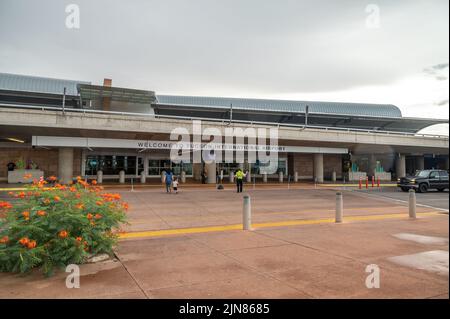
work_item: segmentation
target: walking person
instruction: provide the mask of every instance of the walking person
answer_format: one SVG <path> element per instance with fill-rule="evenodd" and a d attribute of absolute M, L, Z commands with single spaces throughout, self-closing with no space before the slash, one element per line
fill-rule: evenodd
<path fill-rule="evenodd" d="M 173 173 L 169 170 L 167 171 L 166 172 L 165 178 L 166 192 L 169 193 L 171 192 L 171 188 L 173 177 Z"/>
<path fill-rule="evenodd" d="M 178 194 L 178 183 L 179 185 L 178 178 L 176 177 L 174 177 L 174 179 L 172 183 L 172 186 L 175 194 Z"/>
<path fill-rule="evenodd" d="M 235 176 L 237 189 L 237 193 L 242 193 L 243 187 L 243 178 L 246 177 L 247 174 L 242 172 L 243 171 L 239 168 L 236 173 Z"/>

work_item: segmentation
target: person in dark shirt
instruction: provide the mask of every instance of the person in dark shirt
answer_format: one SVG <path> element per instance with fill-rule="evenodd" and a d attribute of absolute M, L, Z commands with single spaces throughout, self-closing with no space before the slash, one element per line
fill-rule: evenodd
<path fill-rule="evenodd" d="M 16 166 L 15 163 L 11 162 L 7 164 L 7 167 L 8 171 L 12 171 L 14 170 Z"/>

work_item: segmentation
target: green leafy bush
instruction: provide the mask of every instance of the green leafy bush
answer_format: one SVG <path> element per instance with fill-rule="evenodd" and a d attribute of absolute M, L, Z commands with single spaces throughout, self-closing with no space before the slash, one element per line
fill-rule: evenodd
<path fill-rule="evenodd" d="M 126 222 L 127 203 L 122 202 L 119 194 L 102 193 L 102 188 L 87 184 L 79 178 L 76 184 L 67 186 L 58 184 L 48 187 L 45 181 L 37 182 L 27 188 L 26 192 L 9 193 L 18 199 L 13 204 L 6 202 L 0 202 L 0 271 L 26 273 L 37 266 L 47 275 L 51 275 L 56 267 L 64 267 L 69 264 L 79 264 L 85 262 L 89 256 L 101 253 L 111 254 L 113 247 L 117 241 L 117 234 L 113 231 L 118 229 L 121 223 Z"/>

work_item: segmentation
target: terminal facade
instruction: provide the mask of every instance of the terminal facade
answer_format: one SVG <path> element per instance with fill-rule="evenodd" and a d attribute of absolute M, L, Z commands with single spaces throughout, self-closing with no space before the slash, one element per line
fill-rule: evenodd
<path fill-rule="evenodd" d="M 404 118 L 399 108 L 393 105 L 250 99 L 161 95 L 152 91 L 113 87 L 111 79 L 105 79 L 103 85 L 94 85 L 88 82 L 0 73 L 0 183 L 24 182 L 17 173 L 24 169 L 37 175 L 56 176 L 63 182 L 69 182 L 75 175 L 90 178 L 114 181 L 133 178 L 146 182 L 157 182 L 168 168 L 185 180 L 199 181 L 205 175 L 207 183 L 216 183 L 218 174 L 227 180 L 239 168 L 249 172 L 248 176 L 256 182 L 277 181 L 350 181 L 373 176 L 382 180 L 393 180 L 421 169 L 449 169 L 448 136 L 418 134 L 421 129 L 437 124 L 448 123 L 447 119 Z M 276 172 L 266 175 L 261 165 L 244 157 L 242 161 L 211 160 L 204 163 L 186 162 L 177 163 L 170 161 L 170 133 L 177 128 L 191 129 L 193 121 L 201 121 L 203 128 L 240 128 L 278 128 L 278 163 Z"/>

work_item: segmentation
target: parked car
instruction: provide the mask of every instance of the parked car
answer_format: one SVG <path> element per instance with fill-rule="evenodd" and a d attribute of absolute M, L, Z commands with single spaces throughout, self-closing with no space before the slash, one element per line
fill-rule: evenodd
<path fill-rule="evenodd" d="M 449 176 L 448 172 L 444 170 L 439 170 L 433 169 L 431 170 L 422 170 L 417 172 L 415 176 L 402 177 L 397 180 L 397 186 L 401 188 L 401 190 L 406 192 L 410 189 L 413 189 L 417 191 L 422 193 L 426 192 L 430 189 L 436 189 L 441 192 L 449 188 Z"/>

